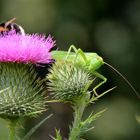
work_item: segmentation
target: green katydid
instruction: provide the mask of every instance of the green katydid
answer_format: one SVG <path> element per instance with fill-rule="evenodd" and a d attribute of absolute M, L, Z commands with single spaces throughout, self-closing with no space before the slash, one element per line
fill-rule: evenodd
<path fill-rule="evenodd" d="M 103 58 L 101 57 L 96 53 L 86 52 L 86 53 L 81 50 L 80 48 L 78 49 L 73 45 L 71 45 L 68 51 L 61 51 L 55 50 L 57 51 L 52 51 L 52 58 L 56 60 L 57 61 L 65 61 L 72 62 L 76 63 L 89 71 L 96 77 L 101 79 L 102 81 L 97 85 L 93 88 L 93 91 L 95 95 L 99 97 L 112 90 L 117 87 L 114 87 L 110 89 L 99 95 L 97 94 L 96 90 L 102 85 L 107 82 L 107 78 L 98 72 L 97 71 L 101 66 L 105 64 L 111 68 L 123 78 L 126 82 L 132 89 L 138 97 L 139 99 L 140 97 L 140 95 L 138 93 L 128 80 L 117 70 L 112 66 L 109 64 L 103 61 Z M 74 52 L 71 51 L 73 50 Z"/>

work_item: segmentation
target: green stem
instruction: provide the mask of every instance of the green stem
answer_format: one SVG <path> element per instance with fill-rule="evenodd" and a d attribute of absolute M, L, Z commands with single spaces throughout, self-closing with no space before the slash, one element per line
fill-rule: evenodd
<path fill-rule="evenodd" d="M 16 131 L 16 126 L 18 121 L 16 120 L 10 120 L 9 126 L 10 132 L 9 136 L 9 140 L 15 140 L 16 138 L 15 139 Z"/>
<path fill-rule="evenodd" d="M 69 134 L 69 139 L 67 140 L 77 140 L 77 139 L 79 136 L 81 132 L 81 128 L 80 123 L 82 122 L 81 118 L 82 120 L 83 111 L 84 113 L 85 108 L 87 105 L 86 101 L 84 97 L 83 97 L 79 100 L 78 101 L 73 108 L 74 108 L 74 120 L 73 125 L 71 129 L 70 136 Z"/>

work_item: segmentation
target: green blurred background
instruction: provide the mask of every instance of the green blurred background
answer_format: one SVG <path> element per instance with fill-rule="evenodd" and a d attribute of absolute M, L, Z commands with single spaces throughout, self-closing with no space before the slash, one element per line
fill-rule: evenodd
<path fill-rule="evenodd" d="M 51 34 L 56 41 L 56 48 L 67 50 L 71 44 L 81 48 L 86 51 L 96 52 L 104 58 L 104 60 L 112 65 L 125 75 L 129 80 L 133 84 L 139 93 L 140 91 L 140 0 L 0 0 L 0 21 L 8 20 L 14 17 L 17 17 L 17 23 L 21 25 L 25 29 L 26 33 L 46 33 L 46 35 Z M 85 134 L 84 139 L 91 140 L 140 140 L 140 127 L 136 121 L 135 116 L 140 114 L 140 102 L 131 89 L 116 73 L 107 66 L 103 66 L 100 71 L 105 76 L 108 78 L 108 83 L 99 90 L 100 93 L 114 86 L 118 88 L 103 97 L 95 104 L 90 106 L 87 110 L 87 115 L 90 110 L 100 111 L 101 109 L 108 108 L 108 109 L 94 124 L 96 128 Z M 68 135 L 69 124 L 71 124 L 72 118 L 72 110 L 69 105 L 59 104 L 51 104 L 48 111 L 43 114 L 41 118 L 30 120 L 32 119 L 27 120 L 28 123 L 25 125 L 25 129 L 28 129 L 51 112 L 55 114 L 50 120 L 43 124 L 33 137 L 32 140 L 51 140 L 50 135 L 55 135 L 54 128 L 61 128 L 61 133 L 66 139 Z M 2 135 L 7 135 L 5 130 L 7 130 L 4 122 L 0 119 L 0 140 L 5 140 Z"/>

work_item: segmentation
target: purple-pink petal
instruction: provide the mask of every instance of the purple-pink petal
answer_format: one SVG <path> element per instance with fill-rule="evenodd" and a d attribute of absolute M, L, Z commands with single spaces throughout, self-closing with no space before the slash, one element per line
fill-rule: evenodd
<path fill-rule="evenodd" d="M 25 35 L 21 35 L 13 33 L 12 34 L 4 35 L 5 36 L 0 36 L 0 62 L 15 62 L 32 63 L 49 63 L 51 60 L 51 56 L 50 49 L 54 47 L 55 43 L 50 35 L 46 38 L 42 35 L 43 36 L 35 34 L 31 35 L 27 34 Z"/>

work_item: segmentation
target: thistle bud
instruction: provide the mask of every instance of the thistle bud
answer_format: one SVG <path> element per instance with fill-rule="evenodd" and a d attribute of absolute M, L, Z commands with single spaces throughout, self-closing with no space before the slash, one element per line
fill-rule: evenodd
<path fill-rule="evenodd" d="M 48 81 L 49 80 L 48 84 L 48 88 L 51 93 L 53 96 L 53 98 L 61 100 L 67 102 L 74 102 L 80 98 L 84 95 L 85 97 L 85 93 L 87 97 L 91 96 L 85 91 L 89 85 L 90 82 L 90 84 L 92 83 L 91 76 L 88 72 L 79 66 L 75 65 L 74 63 L 56 62 L 53 66 L 49 71 L 50 72 L 47 76 Z"/>
<path fill-rule="evenodd" d="M 39 79 L 37 79 L 37 76 L 35 71 L 32 65 L 27 64 L 13 63 L 0 63 L 0 91 L 1 89 L 0 96 L 0 117 L 9 119 L 18 118 L 26 116 L 30 116 L 29 117 L 35 116 L 39 114 L 45 110 L 46 103 L 44 95 L 44 88 L 42 85 L 42 81 Z"/>

